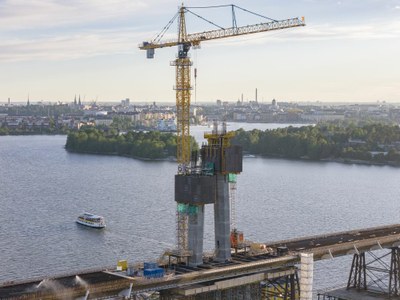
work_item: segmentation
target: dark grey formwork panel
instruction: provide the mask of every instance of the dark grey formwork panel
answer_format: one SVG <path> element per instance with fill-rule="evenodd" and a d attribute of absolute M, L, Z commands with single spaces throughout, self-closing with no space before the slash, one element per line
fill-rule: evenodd
<path fill-rule="evenodd" d="M 203 166 L 204 166 L 208 163 L 212 163 L 214 168 L 212 171 L 217 173 L 222 171 L 221 170 L 221 148 L 217 146 L 215 146 L 203 145 L 201 149 L 201 155 Z"/>
<path fill-rule="evenodd" d="M 224 149 L 224 155 L 222 156 L 220 147 L 212 146 L 203 146 L 201 150 L 201 154 L 202 160 L 204 165 L 208 163 L 213 163 L 215 173 L 219 173 L 221 172 L 225 174 L 228 173 L 241 173 L 243 166 L 243 161 L 242 146 L 233 145 Z M 224 159 L 221 158 L 224 157 Z"/>
<path fill-rule="evenodd" d="M 229 147 L 225 148 L 225 166 L 222 168 L 224 172 L 229 173 L 238 173 L 242 172 L 243 161 L 242 148 L 241 146 L 234 145 Z"/>
<path fill-rule="evenodd" d="M 215 202 L 216 198 L 216 181 L 215 176 L 189 175 L 175 175 L 175 201 L 179 203 L 193 204 L 197 205 L 204 204 L 211 204 Z"/>

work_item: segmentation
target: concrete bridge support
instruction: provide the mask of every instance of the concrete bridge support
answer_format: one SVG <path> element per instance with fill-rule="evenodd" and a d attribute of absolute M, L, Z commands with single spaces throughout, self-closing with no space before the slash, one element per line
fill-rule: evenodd
<path fill-rule="evenodd" d="M 301 260 L 300 273 L 300 300 L 312 300 L 313 280 L 313 266 L 314 262 L 312 253 L 301 253 L 300 256 Z"/>
<path fill-rule="evenodd" d="M 216 175 L 217 185 L 217 194 L 216 201 L 214 205 L 215 238 L 216 260 L 223 262 L 231 260 L 230 230 L 230 212 L 229 189 L 229 185 L 227 175 L 221 175 Z"/>
<path fill-rule="evenodd" d="M 192 251 L 192 255 L 189 259 L 189 266 L 195 266 L 199 265 L 203 263 L 203 249 L 204 227 L 204 205 L 197 205 L 197 213 L 190 215 L 189 214 L 188 231 L 188 242 L 189 250 Z"/>

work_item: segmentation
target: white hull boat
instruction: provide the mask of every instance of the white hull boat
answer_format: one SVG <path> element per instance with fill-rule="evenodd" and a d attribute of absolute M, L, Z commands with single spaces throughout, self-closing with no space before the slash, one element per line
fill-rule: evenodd
<path fill-rule="evenodd" d="M 79 224 L 94 228 L 102 228 L 106 227 L 105 221 L 104 217 L 86 212 L 80 215 L 79 215 L 76 221 Z"/>

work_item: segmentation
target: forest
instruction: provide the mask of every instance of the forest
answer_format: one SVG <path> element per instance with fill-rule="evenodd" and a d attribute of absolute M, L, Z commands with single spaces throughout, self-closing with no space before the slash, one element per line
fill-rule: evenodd
<path fill-rule="evenodd" d="M 171 133 L 163 133 L 156 131 L 145 132 L 139 131 L 130 131 L 121 135 L 115 130 L 102 130 L 90 127 L 68 134 L 65 147 L 67 151 L 82 153 L 107 154 L 147 159 L 163 159 L 176 156 L 176 135 Z M 198 145 L 192 137 L 191 144 L 192 149 L 197 149 Z"/>
<path fill-rule="evenodd" d="M 385 163 L 400 164 L 400 129 L 398 125 L 372 124 L 359 125 L 351 124 L 345 125 L 326 123 L 322 123 L 314 126 L 291 127 L 263 131 L 255 129 L 251 131 L 238 130 L 232 143 L 242 145 L 244 153 L 269 156 L 299 159 L 322 160 L 355 161 L 354 160 L 377 163 Z"/>

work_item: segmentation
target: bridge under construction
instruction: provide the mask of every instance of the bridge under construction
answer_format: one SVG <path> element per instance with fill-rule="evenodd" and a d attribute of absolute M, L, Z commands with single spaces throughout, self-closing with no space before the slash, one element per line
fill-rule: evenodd
<path fill-rule="evenodd" d="M 136 265 L 123 268 L 109 268 L 23 282 L 10 282 L 0 286 L 0 299 L 101 299 L 165 299 L 312 299 L 313 262 L 318 260 L 329 259 L 345 255 L 354 255 L 347 287 L 336 291 L 328 291 L 324 294 L 319 295 L 320 299 L 366 299 L 370 293 L 376 299 L 382 299 L 399 297 L 400 279 L 399 275 L 400 257 L 400 224 L 285 240 L 267 243 L 265 249 L 242 249 L 232 253 L 232 260 L 222 263 L 210 258 L 204 258 L 203 263 L 193 268 L 183 262 L 172 262 L 156 265 L 164 271 L 163 277 L 145 277 L 144 266 Z M 380 280 L 381 289 L 367 284 L 367 271 L 372 268 L 365 259 L 365 253 L 372 253 L 378 250 L 389 258 L 388 269 L 375 270 L 384 274 Z"/>
<path fill-rule="evenodd" d="M 205 134 L 208 143 L 198 151 L 191 149 L 190 134 L 191 62 L 188 52 L 205 41 L 304 26 L 304 18 L 295 18 L 284 20 L 275 20 L 233 5 L 212 6 L 207 8 L 230 7 L 232 14 L 232 26 L 228 28 L 217 26 L 217 29 L 187 34 L 185 14 L 190 13 L 211 24 L 216 25 L 195 13 L 189 8 L 182 5 L 177 13 L 155 39 L 142 43 L 139 48 L 146 51 L 148 58 L 154 58 L 155 49 L 178 46 L 177 58 L 171 63 L 176 69 L 177 151 L 178 171 L 175 177 L 175 191 L 177 235 L 176 249 L 166 253 L 163 261 L 131 265 L 126 261 L 120 261 L 117 267 L 107 268 L 20 282 L 3 283 L 0 287 L 0 299 L 159 299 L 163 300 L 188 299 L 294 299 L 311 300 L 313 296 L 313 277 L 314 261 L 329 259 L 345 255 L 353 255 L 347 286 L 337 291 L 327 291 L 318 295 L 322 299 L 366 299 L 370 297 L 400 297 L 400 224 L 272 242 L 251 243 L 244 239 L 244 235 L 235 225 L 235 209 L 236 175 L 242 173 L 242 149 L 230 143 L 234 133 L 227 132 L 225 122 L 220 129 L 216 121 L 211 132 Z M 204 205 L 214 205 L 215 254 L 206 257 L 203 252 L 204 220 Z M 235 11 L 239 9 L 263 18 L 264 22 L 251 25 L 237 26 Z M 163 36 L 176 18 L 178 22 L 178 36 L 176 40 L 162 41 Z M 378 250 L 385 252 L 382 257 L 374 254 Z M 372 260 L 368 261 L 366 254 L 371 254 Z"/>

